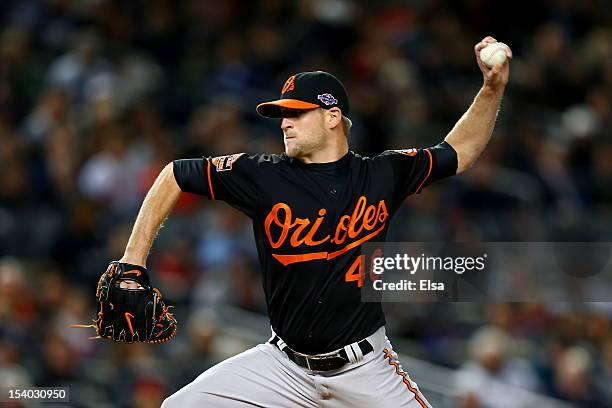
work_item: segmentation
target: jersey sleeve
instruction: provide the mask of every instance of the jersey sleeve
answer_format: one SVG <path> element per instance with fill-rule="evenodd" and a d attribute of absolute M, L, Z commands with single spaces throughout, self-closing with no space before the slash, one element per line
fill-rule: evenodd
<path fill-rule="evenodd" d="M 388 150 L 379 155 L 390 163 L 393 175 L 394 191 L 397 200 L 400 201 L 410 195 L 419 193 L 423 188 L 440 179 L 456 174 L 457 168 L 457 154 L 450 144 L 443 142 L 433 147 L 422 149 Z"/>
<path fill-rule="evenodd" d="M 182 191 L 203 195 L 212 200 L 219 200 L 224 201 L 253 218 L 257 207 L 258 199 L 258 172 L 259 168 L 257 157 L 241 153 L 231 155 L 215 157 L 206 157 L 194 159 L 180 159 L 173 162 L 174 177 Z"/>

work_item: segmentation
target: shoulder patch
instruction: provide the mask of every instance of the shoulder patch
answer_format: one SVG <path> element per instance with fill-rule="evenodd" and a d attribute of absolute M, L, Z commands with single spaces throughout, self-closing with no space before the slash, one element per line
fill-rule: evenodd
<path fill-rule="evenodd" d="M 415 156 L 417 153 L 417 149 L 413 148 L 409 148 L 411 149 L 392 150 L 392 151 L 403 154 L 409 156 Z"/>
<path fill-rule="evenodd" d="M 217 172 L 226 171 L 232 170 L 233 162 L 237 160 L 240 156 L 245 153 L 240 153 L 236 154 L 215 157 L 211 159 L 211 163 L 215 166 Z"/>

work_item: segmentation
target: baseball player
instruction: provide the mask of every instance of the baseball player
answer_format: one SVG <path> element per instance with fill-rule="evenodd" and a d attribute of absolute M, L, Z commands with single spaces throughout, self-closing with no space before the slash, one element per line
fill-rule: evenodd
<path fill-rule="evenodd" d="M 182 191 L 204 195 L 210 199 L 224 201 L 248 215 L 252 220 L 263 278 L 263 284 L 272 331 L 270 340 L 214 366 L 164 401 L 164 408 L 209 407 L 429 407 L 427 399 L 403 369 L 385 333 L 385 319 L 380 302 L 361 302 L 360 289 L 363 284 L 361 245 L 369 241 L 384 241 L 391 218 L 405 198 L 437 180 L 464 171 L 474 163 L 489 141 L 509 74 L 508 61 L 489 69 L 480 59 L 479 50 L 496 39 L 488 36 L 474 46 L 476 59 L 485 81 L 468 110 L 439 145 L 424 149 L 391 150 L 374 157 L 363 157 L 348 150 L 347 137 L 351 126 L 349 99 L 345 88 L 335 76 L 321 71 L 299 73 L 290 77 L 283 86 L 280 99 L 259 104 L 256 109 L 261 116 L 279 118 L 285 146 L 285 154 L 234 154 L 220 157 L 176 160 L 163 169 L 144 201 L 136 221 L 123 258 L 113 266 L 112 277 L 143 271 L 153 239 Z M 139 287 L 136 279 L 121 279 L 123 287 Z M 511 49 L 504 47 L 508 57 L 512 57 Z"/>

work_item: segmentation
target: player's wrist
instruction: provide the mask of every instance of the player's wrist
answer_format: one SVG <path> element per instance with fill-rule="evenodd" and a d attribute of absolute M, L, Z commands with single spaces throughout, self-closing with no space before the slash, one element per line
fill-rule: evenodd
<path fill-rule="evenodd" d="M 506 84 L 500 83 L 489 83 L 485 81 L 482 86 L 480 92 L 481 94 L 493 97 L 501 97 L 505 90 Z"/>
<path fill-rule="evenodd" d="M 122 263 L 135 265 L 140 266 L 146 268 L 146 257 L 126 252 L 118 261 L 118 262 Z"/>

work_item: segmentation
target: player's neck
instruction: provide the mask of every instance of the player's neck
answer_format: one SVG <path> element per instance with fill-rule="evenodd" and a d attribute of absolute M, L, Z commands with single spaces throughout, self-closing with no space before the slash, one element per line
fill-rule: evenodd
<path fill-rule="evenodd" d="M 328 163 L 337 161 L 346 155 L 348 151 L 348 145 L 345 141 L 345 143 L 339 143 L 328 147 L 328 148 L 319 150 L 303 156 L 297 157 L 297 159 L 304 163 L 308 164 L 317 163 Z"/>

